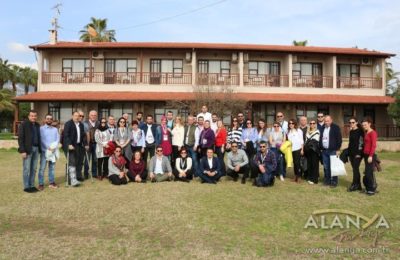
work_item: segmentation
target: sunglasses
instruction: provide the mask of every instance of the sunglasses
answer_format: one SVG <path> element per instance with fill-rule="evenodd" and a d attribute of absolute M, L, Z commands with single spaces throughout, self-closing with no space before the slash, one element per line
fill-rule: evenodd
<path fill-rule="evenodd" d="M 325 116 L 318 116 L 318 118 L 323 118 Z"/>
<path fill-rule="evenodd" d="M 79 115 L 79 117 L 84 118 L 84 115 Z"/>
<path fill-rule="evenodd" d="M 260 148 L 266 148 L 266 146 L 260 146 Z"/>
<path fill-rule="evenodd" d="M 350 124 L 355 124 L 357 122 L 353 121 L 349 121 Z"/>
<path fill-rule="evenodd" d="M 315 122 L 311 122 L 310 125 L 315 125 L 316 123 Z"/>
<path fill-rule="evenodd" d="M 161 149 L 159 149 L 155 151 L 159 152 L 162 152 L 164 150 Z"/>
<path fill-rule="evenodd" d="M 274 125 L 274 127 L 279 127 L 279 125 Z"/>
<path fill-rule="evenodd" d="M 294 125 L 294 123 L 293 122 L 289 122 L 289 125 Z"/>
<path fill-rule="evenodd" d="M 230 146 L 233 148 L 239 147 L 236 145 L 232 145 L 234 146 Z"/>
<path fill-rule="evenodd" d="M 280 118 L 284 116 L 282 115 L 278 115 L 279 116 L 276 116 Z"/>
<path fill-rule="evenodd" d="M 115 150 L 115 152 L 120 153 L 122 151 L 120 150 Z"/>

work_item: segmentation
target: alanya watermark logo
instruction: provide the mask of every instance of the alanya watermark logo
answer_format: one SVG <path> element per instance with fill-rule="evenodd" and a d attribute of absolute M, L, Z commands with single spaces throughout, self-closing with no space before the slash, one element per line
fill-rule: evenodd
<path fill-rule="evenodd" d="M 372 246 L 377 246 L 378 239 L 383 234 L 382 230 L 389 229 L 390 227 L 389 223 L 383 215 L 375 214 L 371 219 L 361 214 L 349 210 L 337 209 L 321 209 L 313 212 L 308 218 L 304 226 L 305 230 L 311 228 L 328 230 L 337 229 L 344 230 L 344 231 L 334 236 L 333 239 L 340 242 L 347 241 L 353 241 L 359 238 L 363 239 L 370 238 L 374 239 L 373 240 Z"/>

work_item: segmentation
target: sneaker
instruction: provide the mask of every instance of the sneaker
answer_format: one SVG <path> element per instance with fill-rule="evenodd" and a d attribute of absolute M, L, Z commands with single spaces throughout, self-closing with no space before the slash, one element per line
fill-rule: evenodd
<path fill-rule="evenodd" d="M 42 184 L 38 186 L 38 190 L 41 191 L 45 190 L 44 189 L 44 184 L 43 186 Z"/>
<path fill-rule="evenodd" d="M 367 190 L 366 195 L 371 196 L 375 195 L 375 192 L 373 191 L 368 191 Z"/>
<path fill-rule="evenodd" d="M 49 188 L 57 189 L 58 187 L 59 186 L 55 183 L 50 183 L 49 186 Z"/>
<path fill-rule="evenodd" d="M 74 187 L 77 187 L 81 185 L 81 182 L 79 181 L 77 181 L 71 184 L 73 185 L 70 186 Z"/>
<path fill-rule="evenodd" d="M 284 179 L 283 175 L 280 175 L 280 180 L 283 181 L 284 181 Z"/>
<path fill-rule="evenodd" d="M 31 189 L 33 188 L 26 188 L 25 187 L 24 192 L 28 193 L 32 193 L 35 192 Z"/>
<path fill-rule="evenodd" d="M 31 192 L 38 192 L 39 191 L 36 187 L 32 187 L 30 188 Z"/>
<path fill-rule="evenodd" d="M 309 181 L 307 182 L 311 185 L 314 185 L 315 183 L 311 181 Z"/>

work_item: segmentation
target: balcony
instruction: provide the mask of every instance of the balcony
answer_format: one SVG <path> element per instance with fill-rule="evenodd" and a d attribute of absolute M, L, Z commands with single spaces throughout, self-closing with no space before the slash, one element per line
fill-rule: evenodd
<path fill-rule="evenodd" d="M 380 78 L 366 77 L 339 77 L 338 75 L 337 80 L 337 88 L 343 88 L 360 89 L 364 88 L 371 89 L 382 89 L 382 79 Z"/>
<path fill-rule="evenodd" d="M 238 86 L 239 84 L 239 74 L 230 74 L 210 73 L 198 73 L 197 76 L 196 81 L 197 85 L 226 85 L 228 86 L 233 85 Z"/>
<path fill-rule="evenodd" d="M 159 73 L 147 72 L 141 73 L 135 72 L 131 73 L 101 72 L 95 72 L 90 75 L 89 73 L 77 73 L 43 72 L 42 75 L 42 84 L 52 83 L 75 84 L 86 84 L 90 83 L 111 84 L 156 84 L 160 85 L 162 84 L 181 85 L 185 84 L 190 85 L 192 81 L 191 73 Z"/>
<path fill-rule="evenodd" d="M 244 74 L 244 85 L 249 86 L 257 86 L 278 87 L 288 87 L 289 85 L 289 76 L 287 75 L 270 75 L 266 74 L 262 75 L 261 74 L 257 75 Z"/>
<path fill-rule="evenodd" d="M 293 76 L 293 80 L 292 83 L 293 87 L 317 88 L 333 88 L 333 77 L 331 76 L 323 76 L 304 75 L 300 76 Z"/>

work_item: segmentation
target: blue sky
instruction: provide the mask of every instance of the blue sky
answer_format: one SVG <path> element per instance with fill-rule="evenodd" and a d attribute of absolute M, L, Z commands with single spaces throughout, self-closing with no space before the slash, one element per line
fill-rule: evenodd
<path fill-rule="evenodd" d="M 321 0 L 317 1 L 305 0 L 219 0 L 111 0 L 104 1 L 48 0 L 32 1 L 15 0 L 11 1 L 2 1 L 2 13 L 0 17 L 0 57 L 16 64 L 36 66 L 35 55 L 27 46 L 48 41 L 48 31 L 51 19 L 55 12 L 50 9 L 58 2 L 62 2 L 61 15 L 59 21 L 62 28 L 59 32 L 59 40 L 79 40 L 78 31 L 89 22 L 90 17 L 108 18 L 109 29 L 116 29 L 116 37 L 118 41 L 156 41 L 249 43 L 290 45 L 293 40 L 307 40 L 311 46 L 358 47 L 394 53 L 400 55 L 400 1 L 370 0 Z M 138 25 L 198 9 L 217 2 L 218 4 L 185 15 L 144 26 Z M 393 63 L 395 71 L 400 71 L 400 56 L 389 60 Z"/>

